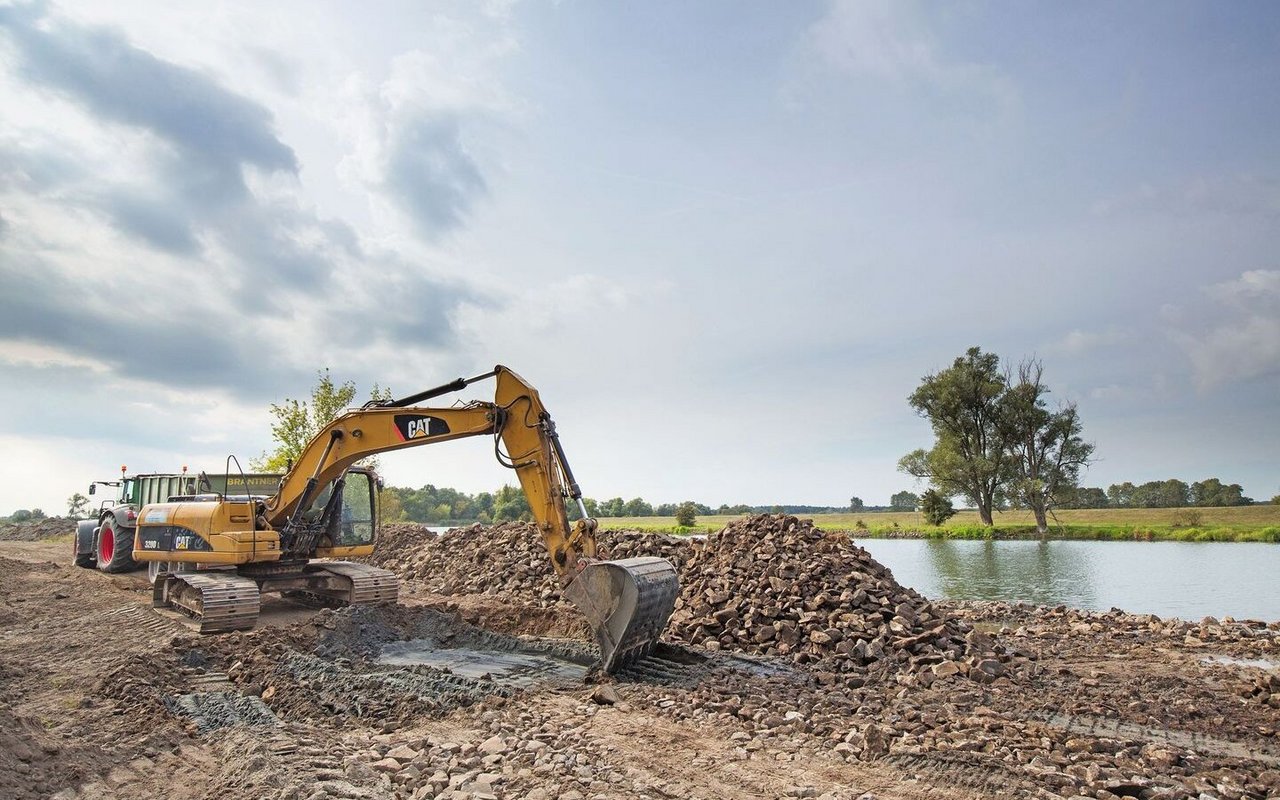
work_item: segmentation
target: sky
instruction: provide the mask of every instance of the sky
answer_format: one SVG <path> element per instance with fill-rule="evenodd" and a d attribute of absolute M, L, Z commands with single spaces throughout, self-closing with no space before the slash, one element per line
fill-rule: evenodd
<path fill-rule="evenodd" d="M 223 471 L 229 454 L 245 462 L 271 448 L 269 404 L 307 396 L 320 368 L 357 385 L 362 400 L 376 382 L 402 396 L 504 363 L 539 388 L 587 496 L 739 504 L 885 504 L 893 492 L 923 488 L 895 467 L 902 454 L 933 443 L 929 425 L 905 401 L 921 380 L 976 345 L 1009 363 L 1041 358 L 1053 403 L 1075 402 L 1096 453 L 1084 484 L 1218 477 L 1263 500 L 1280 492 L 1280 5 L 1264 2 L 1007 3 L 817 2 L 774 3 L 382 2 L 356 11 L 349 3 L 0 2 L 0 515 L 21 507 L 65 511 L 68 495 L 119 472 Z M 515 481 L 484 441 L 465 440 L 383 456 L 388 483 L 485 491 Z M 491 385 L 476 384 L 461 397 L 491 400 Z"/>

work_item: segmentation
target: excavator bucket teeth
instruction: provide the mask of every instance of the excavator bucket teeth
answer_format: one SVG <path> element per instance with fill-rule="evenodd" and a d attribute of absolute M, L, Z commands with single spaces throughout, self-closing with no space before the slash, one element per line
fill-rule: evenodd
<path fill-rule="evenodd" d="M 564 594 L 588 619 L 601 649 L 601 665 L 604 672 L 610 673 L 648 654 L 664 629 L 673 611 L 678 589 L 677 572 L 669 561 L 653 556 L 590 563 L 565 589 Z"/>

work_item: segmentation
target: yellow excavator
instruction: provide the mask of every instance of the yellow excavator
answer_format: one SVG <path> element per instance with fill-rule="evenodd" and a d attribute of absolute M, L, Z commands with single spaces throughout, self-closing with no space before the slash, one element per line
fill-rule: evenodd
<path fill-rule="evenodd" d="M 666 559 L 647 557 L 616 560 L 597 559 L 596 521 L 588 517 L 553 422 L 533 387 L 501 364 L 490 371 L 397 400 L 372 402 L 335 418 L 315 436 L 281 480 L 278 492 L 270 497 L 232 494 L 232 477 L 224 493 L 196 493 L 146 505 L 138 513 L 133 559 L 150 563 L 155 607 L 174 609 L 198 621 L 202 633 L 254 628 L 263 592 L 278 592 L 339 604 L 389 603 L 397 600 L 399 581 L 393 572 L 346 560 L 373 553 L 378 532 L 377 475 L 356 463 L 374 454 L 474 436 L 493 436 L 497 460 L 516 472 L 566 597 L 585 614 L 601 650 L 601 668 L 610 673 L 648 653 L 667 624 L 679 589 L 675 569 Z M 425 407 L 421 403 L 491 378 L 496 382 L 494 400 L 458 403 L 446 408 Z M 577 502 L 583 517 L 571 526 L 565 504 L 570 499 Z"/>

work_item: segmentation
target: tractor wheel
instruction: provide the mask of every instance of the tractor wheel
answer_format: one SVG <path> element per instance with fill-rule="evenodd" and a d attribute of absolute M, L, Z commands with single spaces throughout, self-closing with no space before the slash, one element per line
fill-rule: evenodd
<path fill-rule="evenodd" d="M 108 517 L 102 524 L 97 543 L 97 566 L 101 571 L 109 573 L 122 573 L 135 569 L 137 565 L 132 556 L 134 529 L 119 526 L 114 518 Z"/>
<path fill-rule="evenodd" d="M 76 533 L 72 540 L 73 562 L 77 567 L 86 568 L 92 568 L 96 565 L 93 545 L 93 528 L 97 526 L 95 520 L 83 520 L 78 523 Z M 89 552 L 80 552 L 82 545 L 88 547 Z"/>

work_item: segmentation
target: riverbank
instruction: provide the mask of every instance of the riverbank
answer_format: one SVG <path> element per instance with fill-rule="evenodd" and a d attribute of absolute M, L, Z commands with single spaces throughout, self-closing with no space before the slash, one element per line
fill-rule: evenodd
<path fill-rule="evenodd" d="M 855 537 L 976 540 L 1008 540 L 1043 539 L 1101 541 L 1261 542 L 1280 543 L 1280 505 L 1265 504 L 1242 507 L 1149 509 L 1074 509 L 1057 511 L 1048 533 L 1041 537 L 1029 512 L 1013 511 L 995 513 L 993 526 L 982 526 L 975 511 L 962 511 L 942 526 L 929 526 L 918 512 L 867 512 L 800 515 L 826 531 L 844 531 Z M 601 518 L 601 528 L 638 530 L 676 535 L 713 533 L 742 515 L 709 515 L 699 517 L 693 527 L 680 527 L 672 517 L 637 517 Z"/>

